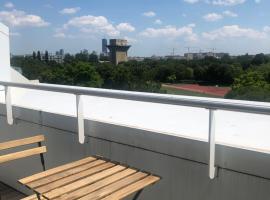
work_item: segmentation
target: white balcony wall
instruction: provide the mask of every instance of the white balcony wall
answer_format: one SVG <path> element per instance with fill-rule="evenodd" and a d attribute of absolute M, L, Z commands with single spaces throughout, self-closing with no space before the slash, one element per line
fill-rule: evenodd
<path fill-rule="evenodd" d="M 267 200 L 270 194 L 270 174 L 269 170 L 270 162 L 270 158 L 269 154 L 225 146 L 221 145 L 217 145 L 216 157 L 216 164 L 218 167 L 218 177 L 211 181 L 208 176 L 208 144 L 203 141 L 178 137 L 155 132 L 128 127 L 99 122 L 90 120 L 86 120 L 85 127 L 87 137 L 84 145 L 79 145 L 76 131 L 76 118 L 71 116 L 67 116 L 29 109 L 14 107 L 14 113 L 16 117 L 15 124 L 11 126 L 7 125 L 5 113 L 5 106 L 0 104 L 0 141 L 26 137 L 44 133 L 46 140 L 45 144 L 48 148 L 45 158 L 47 169 L 88 156 L 93 155 L 100 155 L 113 160 L 160 175 L 162 178 L 159 183 L 148 188 L 143 192 L 140 199 L 155 200 L 177 200 L 181 199 L 190 200 Z M 39 156 L 35 156 L 0 165 L 0 180 L 24 192 L 28 191 L 18 184 L 17 180 L 21 178 L 42 171 Z"/>
<path fill-rule="evenodd" d="M 0 62 L 0 80 L 5 81 L 10 81 L 11 77 L 10 68 L 10 55 L 9 38 L 9 31 L 8 27 L 1 23 L 0 24 Z"/>

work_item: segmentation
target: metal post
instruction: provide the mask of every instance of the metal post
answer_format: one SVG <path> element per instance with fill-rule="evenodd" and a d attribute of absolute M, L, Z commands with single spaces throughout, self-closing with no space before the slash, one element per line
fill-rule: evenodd
<path fill-rule="evenodd" d="M 215 163 L 215 110 L 211 109 L 209 111 L 209 148 L 210 152 L 209 161 L 209 175 L 210 179 L 214 179 L 215 177 L 215 170 L 216 172 Z"/>
<path fill-rule="evenodd" d="M 84 144 L 85 139 L 84 128 L 84 121 L 83 108 L 83 104 L 81 95 L 76 95 L 76 103 L 77 113 L 78 129 L 79 142 L 82 144 Z"/>
<path fill-rule="evenodd" d="M 45 162 L 44 155 L 42 152 L 40 155 L 40 158 L 43 170 L 44 172 L 46 170 L 45 166 Z M 41 142 L 38 142 L 38 146 L 41 147 L 42 146 Z"/>
<path fill-rule="evenodd" d="M 133 200 L 137 200 L 142 192 L 144 190 L 142 189 L 138 191 L 135 195 L 133 199 Z"/>
<path fill-rule="evenodd" d="M 5 86 L 5 101 L 6 105 L 7 121 L 9 125 L 12 125 L 13 123 L 13 114 L 12 109 L 11 94 L 11 88 L 7 86 Z"/>

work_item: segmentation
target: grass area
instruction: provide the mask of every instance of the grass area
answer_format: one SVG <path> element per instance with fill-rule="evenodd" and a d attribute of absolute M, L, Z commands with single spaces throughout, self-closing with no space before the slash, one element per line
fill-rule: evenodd
<path fill-rule="evenodd" d="M 208 97 L 221 98 L 221 97 L 216 96 L 208 94 L 201 93 L 197 92 L 182 90 L 178 89 L 170 88 L 162 86 L 162 90 L 163 90 L 168 94 L 182 95 L 191 96 L 206 97 Z"/>

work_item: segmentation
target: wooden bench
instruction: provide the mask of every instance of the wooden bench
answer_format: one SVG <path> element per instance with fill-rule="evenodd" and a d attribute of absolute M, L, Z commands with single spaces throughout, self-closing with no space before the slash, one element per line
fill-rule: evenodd
<path fill-rule="evenodd" d="M 146 187 L 157 182 L 160 178 L 149 173 L 145 172 L 98 157 L 90 157 L 45 171 L 45 166 L 43 154 L 47 151 L 45 146 L 40 143 L 46 139 L 42 134 L 37 136 L 0 143 L 0 151 L 9 150 L 9 149 L 31 145 L 37 143 L 39 147 L 31 148 L 25 148 L 23 150 L 5 154 L 0 156 L 0 164 L 3 163 L 39 154 L 44 171 L 26 178 L 19 180 L 19 182 L 35 192 L 36 194 L 22 199 L 24 200 L 51 199 L 76 200 L 74 199 L 86 200 L 91 199 L 114 200 L 122 199 L 136 192 L 134 199 L 138 198 L 142 190 Z"/>
<path fill-rule="evenodd" d="M 50 199 L 73 200 L 77 199 L 84 200 L 94 199 L 111 200 L 122 199 L 136 192 L 134 199 L 137 199 L 144 188 L 159 181 L 160 178 L 145 172 L 98 157 L 87 157 L 87 158 L 61 166 L 42 172 L 20 180 L 18 181 L 22 184 L 33 190 L 37 195 L 33 195 L 25 198 L 22 200 Z"/>
<path fill-rule="evenodd" d="M 20 151 L 16 150 L 15 151 L 15 152 L 5 154 L 5 152 L 0 154 L 0 164 L 1 164 L 19 159 L 27 157 L 36 155 L 40 155 L 41 163 L 44 171 L 45 169 L 45 165 L 43 153 L 47 151 L 45 146 L 42 146 L 41 141 L 42 143 L 45 139 L 46 138 L 42 135 L 39 135 L 35 136 L 22 139 L 14 140 L 1 143 L 0 144 L 0 152 L 6 151 L 15 148 L 23 147 L 37 143 L 38 147 L 32 148 L 23 148 L 25 149 Z M 0 200 L 2 195 L 0 193 Z"/>
<path fill-rule="evenodd" d="M 38 144 L 38 147 L 26 149 L 27 150 L 17 151 L 13 153 L 9 153 L 4 155 L 0 155 L 0 164 L 11 161 L 27 157 L 36 155 L 40 155 L 42 165 L 44 170 L 45 170 L 45 164 L 43 154 L 44 153 L 47 151 L 46 146 L 42 146 L 41 141 L 42 143 L 45 139 L 46 138 L 42 135 L 39 135 L 31 137 L 22 139 L 21 139 L 9 141 L 1 143 L 0 144 L 0 151 L 2 150 L 6 150 L 11 149 L 16 147 L 20 147 L 36 143 Z"/>

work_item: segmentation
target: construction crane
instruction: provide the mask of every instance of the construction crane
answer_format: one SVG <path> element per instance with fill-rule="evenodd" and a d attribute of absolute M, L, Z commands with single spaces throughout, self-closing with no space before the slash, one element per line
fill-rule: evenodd
<path fill-rule="evenodd" d="M 192 46 L 194 47 L 190 46 L 188 46 L 184 48 L 188 50 L 188 53 L 190 53 L 190 50 L 193 49 L 198 48 L 196 47 Z"/>
<path fill-rule="evenodd" d="M 206 48 L 212 51 L 212 53 L 216 53 L 214 52 L 218 49 L 214 48 Z"/>

